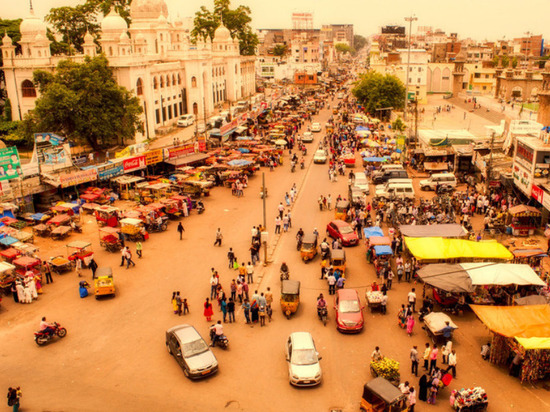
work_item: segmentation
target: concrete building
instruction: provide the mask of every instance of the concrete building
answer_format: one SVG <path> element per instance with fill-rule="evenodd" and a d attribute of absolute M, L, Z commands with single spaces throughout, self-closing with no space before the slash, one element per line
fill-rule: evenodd
<path fill-rule="evenodd" d="M 159 130 L 175 125 L 179 116 L 188 113 L 195 113 L 199 118 L 210 115 L 217 104 L 245 99 L 255 93 L 255 56 L 240 56 L 238 40 L 232 38 L 228 29 L 222 25 L 216 30 L 214 40 L 200 41 L 195 45 L 190 43 L 189 28 L 181 18 L 169 23 L 166 3 L 162 0 L 133 0 L 130 11 L 132 22 L 130 27 L 114 9 L 102 19 L 99 41 L 119 84 L 131 91 L 139 98 L 144 110 L 142 118 L 146 132 L 135 138 L 138 142 L 155 136 Z M 93 37 L 88 33 L 85 38 L 84 54 L 69 56 L 51 56 L 49 42 L 46 37 L 46 24 L 31 11 L 31 15 L 23 20 L 20 26 L 22 53 L 16 55 L 14 46 L 9 36 L 4 36 L 1 47 L 8 94 L 15 119 L 20 119 L 33 108 L 38 92 L 32 83 L 32 72 L 37 69 L 53 71 L 60 60 L 69 59 L 82 63 L 84 56 L 95 56 L 97 52 Z"/>
<path fill-rule="evenodd" d="M 538 97 L 539 91 L 541 91 L 543 87 L 543 77 L 540 72 L 536 72 L 531 70 L 507 69 L 508 70 L 496 69 L 496 74 L 495 97 L 509 101 L 513 99 L 524 101 L 529 101 Z"/>
<path fill-rule="evenodd" d="M 352 24 L 331 24 L 329 25 L 323 25 L 321 29 L 322 36 L 322 40 L 330 42 L 334 44 L 344 43 L 354 48 L 354 28 Z"/>

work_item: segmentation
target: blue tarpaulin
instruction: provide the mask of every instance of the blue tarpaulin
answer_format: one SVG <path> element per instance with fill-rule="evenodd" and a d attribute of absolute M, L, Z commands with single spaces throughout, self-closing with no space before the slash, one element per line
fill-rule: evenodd
<path fill-rule="evenodd" d="M 236 160 L 232 160 L 227 163 L 230 166 L 246 166 L 252 164 L 253 162 L 248 160 L 240 159 L 234 159 Z"/>
<path fill-rule="evenodd" d="M 387 157 L 366 157 L 362 159 L 366 162 L 385 162 L 389 160 L 390 160 L 390 158 L 386 156 Z"/>
<path fill-rule="evenodd" d="M 238 148 L 237 150 L 241 152 L 242 153 L 249 153 L 250 151 L 249 149 L 245 148 Z"/>
<path fill-rule="evenodd" d="M 357 126 L 355 130 L 356 132 L 361 131 L 369 131 L 371 130 L 367 127 L 363 126 Z"/>
<path fill-rule="evenodd" d="M 394 253 L 393 252 L 390 246 L 386 245 L 378 245 L 374 246 L 375 253 L 377 256 L 384 255 L 391 255 Z"/>
<path fill-rule="evenodd" d="M 14 238 L 10 236 L 3 237 L 5 238 L 0 239 L 0 244 L 8 246 L 18 242 L 19 240 Z"/>
<path fill-rule="evenodd" d="M 46 215 L 42 213 L 34 213 L 36 214 L 32 214 L 31 217 L 32 219 L 37 221 L 41 221 Z"/>
<path fill-rule="evenodd" d="M 377 236 L 382 237 L 384 236 L 384 234 L 381 228 L 377 226 L 372 226 L 374 227 L 367 227 L 363 228 L 364 236 L 367 239 L 373 236 Z"/>

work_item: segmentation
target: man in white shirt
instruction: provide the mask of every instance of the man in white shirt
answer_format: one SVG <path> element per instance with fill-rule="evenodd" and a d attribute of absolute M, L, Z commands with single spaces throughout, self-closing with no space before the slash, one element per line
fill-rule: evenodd
<path fill-rule="evenodd" d="M 408 293 L 408 302 L 414 314 L 415 311 L 415 306 L 417 297 L 415 292 L 415 288 L 412 288 L 411 292 Z"/>
<path fill-rule="evenodd" d="M 332 272 L 331 272 L 328 277 L 327 280 L 329 287 L 329 295 L 331 295 L 335 293 L 336 278 L 335 277 Z"/>
<path fill-rule="evenodd" d="M 215 346 L 216 341 L 220 339 L 223 335 L 223 326 L 220 320 L 218 320 L 218 322 L 213 326 L 214 332 L 213 338 L 211 346 Z"/>
<path fill-rule="evenodd" d="M 456 350 L 455 352 L 454 348 L 448 356 L 448 363 L 449 365 L 447 369 L 446 368 L 446 373 L 450 372 L 448 371 L 451 370 L 452 370 L 453 379 L 454 377 L 456 380 L 456 361 L 457 363 Z"/>

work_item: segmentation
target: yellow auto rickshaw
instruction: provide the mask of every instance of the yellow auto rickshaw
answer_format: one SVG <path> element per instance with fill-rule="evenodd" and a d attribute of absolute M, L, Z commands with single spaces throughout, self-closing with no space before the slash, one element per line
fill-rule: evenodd
<path fill-rule="evenodd" d="M 148 239 L 148 234 L 144 228 L 144 223 L 141 219 L 131 218 L 125 218 L 120 220 L 121 228 L 121 232 L 126 236 L 128 240 L 133 241 L 142 241 Z"/>
<path fill-rule="evenodd" d="M 407 395 L 402 393 L 399 389 L 387 380 L 381 377 L 378 377 L 365 384 L 361 401 L 360 410 L 364 412 L 400 412 L 408 410 L 406 399 L 407 399 Z"/>
<path fill-rule="evenodd" d="M 300 282 L 295 280 L 283 280 L 281 286 L 281 298 L 280 300 L 282 312 L 286 315 L 287 319 L 289 319 L 291 314 L 296 312 L 299 305 L 299 300 Z"/>
<path fill-rule="evenodd" d="M 94 282 L 95 294 L 96 300 L 101 296 L 115 296 L 115 288 L 113 278 L 112 269 L 109 267 L 98 267 L 93 277 Z"/>
<path fill-rule="evenodd" d="M 310 260 L 314 259 L 317 253 L 317 236 L 312 233 L 310 234 L 305 234 L 303 237 L 300 252 L 302 260 L 307 263 Z"/>
<path fill-rule="evenodd" d="M 350 205 L 349 201 L 345 200 L 341 200 L 336 203 L 335 210 L 335 218 L 337 219 L 346 221 L 347 219 L 347 213 L 349 209 Z"/>
<path fill-rule="evenodd" d="M 342 249 L 334 249 L 331 251 L 330 258 L 330 262 L 334 270 L 338 270 L 343 274 L 341 275 L 345 275 L 346 265 L 346 260 L 345 251 Z"/>

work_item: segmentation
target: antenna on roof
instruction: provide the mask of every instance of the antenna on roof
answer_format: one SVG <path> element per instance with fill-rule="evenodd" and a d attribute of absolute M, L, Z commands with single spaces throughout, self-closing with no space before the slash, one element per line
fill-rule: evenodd
<path fill-rule="evenodd" d="M 33 9 L 32 0 L 29 0 L 30 4 L 30 12 L 33 12 Z"/>

